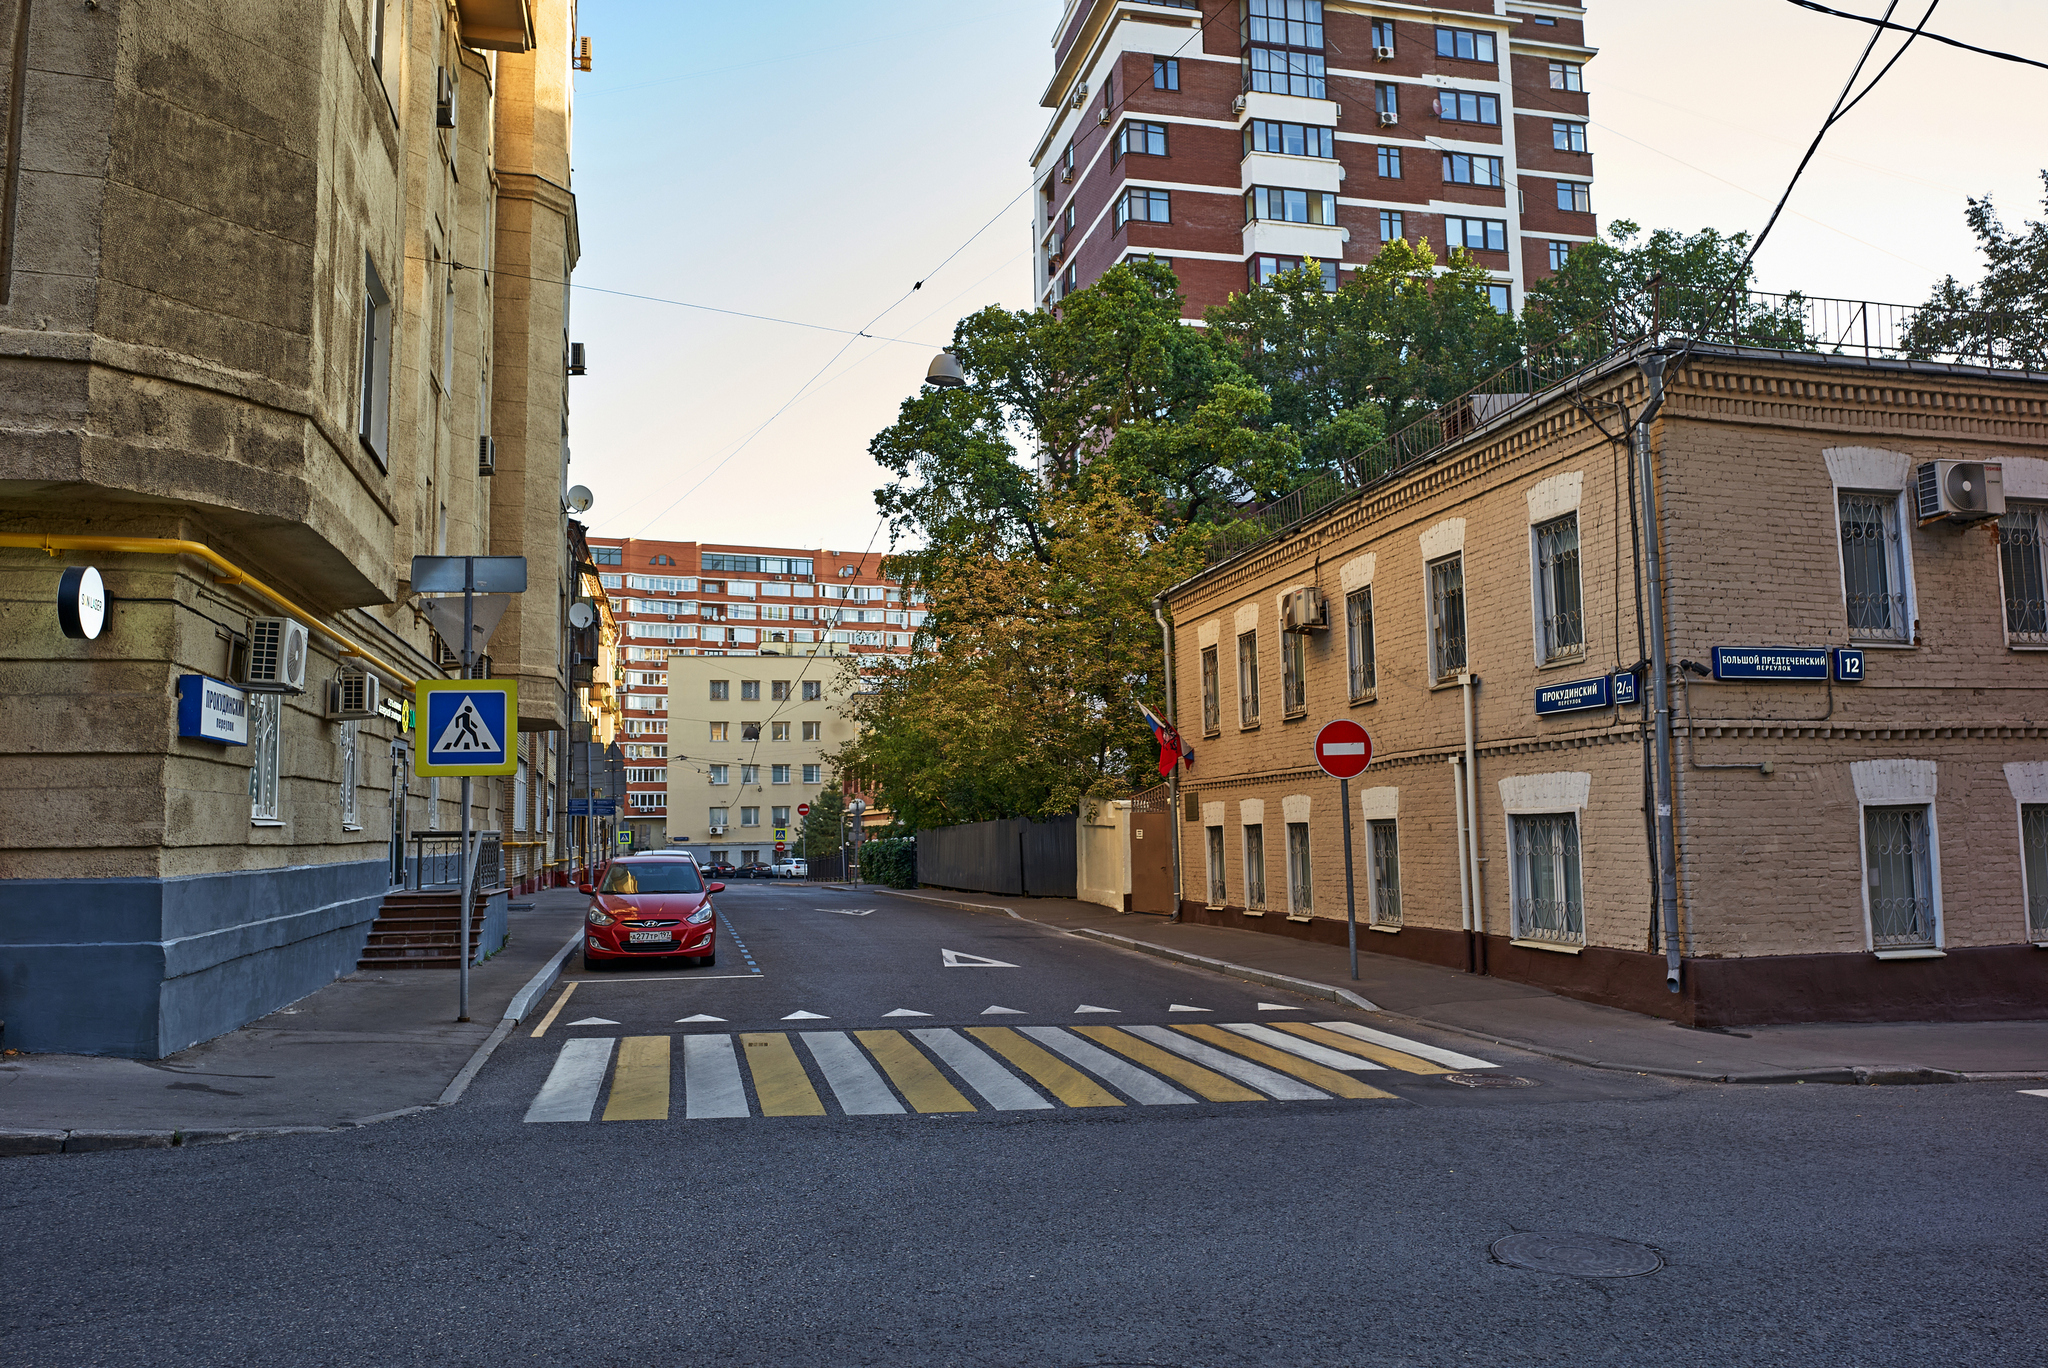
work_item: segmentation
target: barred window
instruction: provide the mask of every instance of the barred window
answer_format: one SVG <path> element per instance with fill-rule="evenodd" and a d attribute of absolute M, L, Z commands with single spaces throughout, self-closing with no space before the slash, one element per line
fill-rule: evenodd
<path fill-rule="evenodd" d="M 1306 632 L 1282 632 L 1283 693 L 1283 713 L 1288 716 L 1297 716 L 1306 713 Z"/>
<path fill-rule="evenodd" d="M 802 685 L 802 701 L 817 701 L 823 697 L 823 683 L 819 681 L 804 681 Z"/>
<path fill-rule="evenodd" d="M 2044 522 L 2048 522 L 2048 510 L 2039 505 L 2013 504 L 1999 520 L 2000 566 L 2008 640 L 2015 644 L 2048 645 L 2048 573 L 2044 573 L 2043 538 Z"/>
<path fill-rule="evenodd" d="M 1932 948 L 1937 942 L 1937 935 L 1928 808 L 1923 805 L 1868 808 L 1864 810 L 1868 900 L 1874 949 Z"/>
<path fill-rule="evenodd" d="M 282 696 L 274 693 L 253 693 L 249 699 L 249 751 L 251 762 L 249 781 L 252 821 L 275 823 L 279 820 Z"/>
<path fill-rule="evenodd" d="M 1204 734 L 1216 734 L 1220 729 L 1220 672 L 1217 647 L 1206 647 L 1201 652 L 1202 721 Z"/>
<path fill-rule="evenodd" d="M 1555 813 L 1511 816 L 1514 938 L 1564 944 L 1585 943 L 1577 819 L 1575 813 Z"/>
<path fill-rule="evenodd" d="M 709 680 L 709 701 L 725 701 L 729 700 L 730 681 L 724 680 Z"/>
<path fill-rule="evenodd" d="M 2027 906 L 2029 939 L 2037 943 L 2048 942 L 2048 804 L 2028 804 L 2021 807 L 2024 884 Z"/>
<path fill-rule="evenodd" d="M 1355 702 L 1376 697 L 1376 656 L 1371 586 L 1367 586 L 1347 595 L 1346 606 L 1348 673 L 1349 698 Z"/>
<path fill-rule="evenodd" d="M 1465 632 L 1465 591 L 1462 575 L 1462 555 L 1455 555 L 1429 564 L 1428 571 L 1430 611 L 1429 638 L 1432 679 L 1442 683 L 1465 670 L 1467 659 Z"/>
<path fill-rule="evenodd" d="M 1839 497 L 1842 563 L 1849 632 L 1851 639 L 1900 642 L 1911 641 L 1911 619 L 1905 591 L 1905 575 L 1897 494 L 1844 492 Z"/>
<path fill-rule="evenodd" d="M 1243 827 L 1245 870 L 1244 874 L 1246 906 L 1247 910 L 1265 910 L 1266 904 L 1265 857 L 1263 847 L 1263 824 L 1250 824 Z"/>
<path fill-rule="evenodd" d="M 1537 610 L 1542 630 L 1542 659 L 1547 662 L 1582 657 L 1584 653 L 1579 535 L 1576 512 L 1535 526 Z"/>
<path fill-rule="evenodd" d="M 359 723 L 356 719 L 341 722 L 338 740 L 341 767 L 340 798 L 342 826 L 344 831 L 356 831 L 361 829 L 359 801 L 360 767 L 361 769 Z"/>
<path fill-rule="evenodd" d="M 1208 886 L 1207 900 L 1210 906 L 1220 907 L 1225 904 L 1227 896 L 1224 861 L 1224 829 L 1220 826 L 1206 827 L 1206 839 Z"/>
<path fill-rule="evenodd" d="M 1290 915 L 1307 917 L 1312 911 L 1312 868 L 1308 825 L 1304 823 L 1288 823 L 1286 827 L 1288 851 Z"/>
<path fill-rule="evenodd" d="M 1402 924 L 1397 823 L 1391 819 L 1377 819 L 1367 822 L 1368 863 L 1372 882 L 1370 914 L 1371 924 L 1397 928 Z"/>
<path fill-rule="evenodd" d="M 1238 684 L 1240 707 L 1240 726 L 1247 728 L 1258 725 L 1260 716 L 1258 665 L 1256 631 L 1239 635 L 1237 640 Z"/>

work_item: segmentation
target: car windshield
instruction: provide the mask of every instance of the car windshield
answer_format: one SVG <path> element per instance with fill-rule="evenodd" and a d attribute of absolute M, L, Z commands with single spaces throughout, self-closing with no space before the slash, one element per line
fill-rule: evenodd
<path fill-rule="evenodd" d="M 599 892 L 630 895 L 637 894 L 697 893 L 704 890 L 695 863 L 665 859 L 658 862 L 613 863 Z"/>

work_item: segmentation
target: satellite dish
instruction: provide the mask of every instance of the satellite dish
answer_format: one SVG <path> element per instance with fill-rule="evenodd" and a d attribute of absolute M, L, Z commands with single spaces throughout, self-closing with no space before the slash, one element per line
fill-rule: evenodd
<path fill-rule="evenodd" d="M 586 486 L 576 485 L 569 489 L 565 498 L 565 505 L 568 511 L 577 514 L 585 513 L 594 505 L 594 495 Z"/>
<path fill-rule="evenodd" d="M 578 630 L 587 629 L 596 622 L 596 612 L 588 601 L 576 601 L 570 606 L 568 615 L 571 625 Z"/>

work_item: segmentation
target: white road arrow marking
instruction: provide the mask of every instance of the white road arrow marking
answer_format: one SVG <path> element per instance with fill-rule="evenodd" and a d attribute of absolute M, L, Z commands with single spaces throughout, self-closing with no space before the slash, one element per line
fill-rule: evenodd
<path fill-rule="evenodd" d="M 723 1022 L 727 1019 L 702 1013 L 678 1019 L 676 1024 Z"/>
<path fill-rule="evenodd" d="M 824 1014 L 819 1014 L 800 1010 L 786 1016 L 781 1020 L 821 1020 L 830 1018 Z"/>
<path fill-rule="evenodd" d="M 928 1017 L 932 1014 L 908 1009 L 903 1009 L 899 1008 L 883 1014 L 884 1017 Z"/>
<path fill-rule="evenodd" d="M 942 959 L 943 967 L 1019 967 L 1010 963 L 947 949 L 942 949 Z"/>
<path fill-rule="evenodd" d="M 567 1023 L 571 1027 L 584 1026 L 613 1026 L 621 1024 L 612 1020 L 594 1016 Z"/>
<path fill-rule="evenodd" d="M 851 916 L 868 916 L 876 909 L 871 908 L 855 910 L 832 908 L 820 908 L 815 910 L 830 912 Z"/>
<path fill-rule="evenodd" d="M 997 1005 L 992 1005 L 981 1013 L 982 1015 L 1003 1014 L 1026 1014 L 1018 1009 L 1012 1009 Z"/>
<path fill-rule="evenodd" d="M 1302 1011 L 1307 1009 L 1299 1007 L 1268 1003 L 1258 1003 L 1257 1010 L 1265 1011 Z"/>
<path fill-rule="evenodd" d="M 1100 1013 L 1121 1014 L 1119 1009 L 1114 1009 L 1082 1004 L 1075 1009 L 1076 1014 L 1087 1013 Z"/>
<path fill-rule="evenodd" d="M 1213 1009 L 1209 1009 L 1177 1004 L 1169 1006 L 1169 1012 L 1209 1012 Z"/>

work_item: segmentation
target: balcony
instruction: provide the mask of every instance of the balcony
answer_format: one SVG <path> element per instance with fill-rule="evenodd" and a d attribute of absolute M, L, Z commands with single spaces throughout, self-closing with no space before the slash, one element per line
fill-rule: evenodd
<path fill-rule="evenodd" d="M 1336 226 L 1268 220 L 1255 220 L 1244 225 L 1242 239 L 1245 255 L 1266 254 L 1311 258 L 1325 262 L 1341 262 L 1344 258 L 1344 245 L 1349 239 L 1349 230 Z"/>

